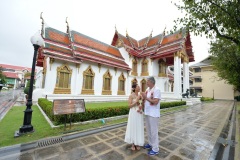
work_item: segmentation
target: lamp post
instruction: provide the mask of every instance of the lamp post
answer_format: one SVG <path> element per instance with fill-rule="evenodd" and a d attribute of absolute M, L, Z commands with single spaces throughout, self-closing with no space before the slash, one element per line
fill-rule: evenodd
<path fill-rule="evenodd" d="M 31 74 L 30 85 L 29 89 L 27 102 L 26 105 L 27 106 L 25 112 L 24 110 L 24 115 L 23 126 L 20 127 L 19 131 L 16 131 L 15 133 L 15 137 L 17 137 L 25 133 L 30 132 L 34 132 L 34 129 L 31 123 L 32 115 L 32 99 L 33 85 L 34 79 L 35 69 L 37 54 L 39 47 L 43 46 L 44 45 L 44 41 L 39 32 L 38 32 L 33 36 L 31 38 L 31 43 L 33 44 L 34 48 L 34 54 L 33 58 Z"/>

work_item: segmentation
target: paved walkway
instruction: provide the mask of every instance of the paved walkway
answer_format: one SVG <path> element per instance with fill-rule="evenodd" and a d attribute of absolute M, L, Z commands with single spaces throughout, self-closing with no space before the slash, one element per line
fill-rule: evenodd
<path fill-rule="evenodd" d="M 23 89 L 11 89 L 7 91 L 4 91 L 0 92 L 0 122 L 4 117 L 8 111 L 15 103 L 19 97 L 23 97 L 21 95 L 25 94 L 23 93 Z"/>
<path fill-rule="evenodd" d="M 151 160 L 158 159 L 181 160 L 190 160 L 188 159 L 204 160 L 208 159 L 219 135 L 231 111 L 233 105 L 233 101 L 218 101 L 211 103 L 199 104 L 185 111 L 167 115 L 161 117 L 160 122 L 159 136 L 160 140 L 160 154 L 156 156 L 148 156 L 146 150 L 142 149 L 139 151 L 132 151 L 129 149 L 130 145 L 127 145 L 124 141 L 124 136 L 126 127 L 122 127 L 82 137 L 69 141 L 45 147 L 39 147 L 36 149 L 27 151 L 17 155 L 9 155 L 7 159 L 40 160 L 42 159 L 47 160 L 47 159 L 60 160 L 73 160 L 77 159 L 94 160 Z"/>

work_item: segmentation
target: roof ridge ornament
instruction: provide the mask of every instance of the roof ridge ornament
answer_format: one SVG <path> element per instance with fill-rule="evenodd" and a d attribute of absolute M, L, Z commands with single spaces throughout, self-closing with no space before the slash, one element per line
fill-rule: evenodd
<path fill-rule="evenodd" d="M 67 16 L 65 21 L 67 25 L 67 31 L 65 32 L 69 33 L 69 27 L 68 18 Z"/>
<path fill-rule="evenodd" d="M 131 45 L 133 49 L 136 49 L 130 38 L 130 35 L 129 37 L 128 33 L 126 28 L 126 36 Z"/>
<path fill-rule="evenodd" d="M 165 36 L 166 32 L 166 24 L 165 26 L 162 34 Z"/>
<path fill-rule="evenodd" d="M 144 49 L 143 50 L 147 48 L 147 44 L 149 43 L 150 39 L 151 37 L 152 39 L 153 28 L 149 36 L 148 37 L 147 41 L 145 42 Z"/>
<path fill-rule="evenodd" d="M 67 32 L 70 43 L 69 45 L 71 49 L 71 51 L 73 55 L 74 58 L 76 56 L 75 49 L 73 42 L 72 37 L 70 30 L 69 23 L 68 22 L 68 18 L 67 16 L 65 21 L 67 25 L 67 31 L 65 32 Z"/>
<path fill-rule="evenodd" d="M 115 32 L 117 32 L 118 34 L 117 28 L 115 23 Z"/>
<path fill-rule="evenodd" d="M 42 13 L 41 11 L 40 18 L 41 20 L 42 18 L 42 23 L 41 36 L 44 37 L 44 20 L 42 16 L 43 11 Z"/>
<path fill-rule="evenodd" d="M 159 37 L 160 37 L 155 48 L 155 52 L 154 50 L 155 53 L 159 51 L 160 50 L 159 46 L 160 47 L 163 40 L 165 36 L 166 28 L 166 24 L 165 26 L 162 33 Z"/>

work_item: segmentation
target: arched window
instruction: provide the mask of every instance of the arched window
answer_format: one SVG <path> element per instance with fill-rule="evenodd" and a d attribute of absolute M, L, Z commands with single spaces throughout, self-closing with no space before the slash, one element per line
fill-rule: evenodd
<path fill-rule="evenodd" d="M 120 77 L 118 79 L 118 95 L 125 95 L 125 82 L 126 78 L 125 78 L 123 73 L 121 73 Z"/>
<path fill-rule="evenodd" d="M 94 94 L 94 80 L 95 74 L 92 69 L 90 65 L 83 73 L 83 79 L 82 92 L 80 93 L 85 94 Z"/>
<path fill-rule="evenodd" d="M 145 92 L 147 88 L 146 81 L 144 78 L 141 82 L 141 88 L 142 92 Z"/>
<path fill-rule="evenodd" d="M 133 84 L 137 84 L 138 82 L 136 78 L 134 78 L 131 82 L 131 88 Z"/>
<path fill-rule="evenodd" d="M 109 71 L 109 68 L 103 76 L 103 87 L 102 94 L 105 95 L 111 95 L 112 93 L 111 89 L 111 85 L 112 77 Z"/>
<path fill-rule="evenodd" d="M 166 72 L 166 66 L 167 68 L 166 62 L 162 59 L 161 58 L 158 62 L 159 66 L 159 72 L 158 76 L 161 77 L 167 77 Z"/>
<path fill-rule="evenodd" d="M 145 57 L 142 61 L 142 69 L 141 76 L 148 76 L 149 75 L 148 68 L 148 61 Z"/>
<path fill-rule="evenodd" d="M 132 61 L 132 70 L 131 75 L 137 76 L 138 72 L 137 74 L 137 60 L 134 58 Z"/>
<path fill-rule="evenodd" d="M 56 87 L 54 89 L 54 94 L 70 94 L 71 92 L 71 80 L 72 70 L 69 66 L 65 64 L 65 65 L 62 66 L 57 68 L 57 72 Z"/>

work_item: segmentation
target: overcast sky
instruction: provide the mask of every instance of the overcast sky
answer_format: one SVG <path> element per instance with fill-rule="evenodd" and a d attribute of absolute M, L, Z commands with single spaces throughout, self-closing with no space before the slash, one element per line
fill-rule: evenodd
<path fill-rule="evenodd" d="M 171 2 L 170 0 L 111 0 L 0 0 L 0 39 L 0 63 L 31 67 L 34 52 L 33 47 L 30 41 L 31 36 L 41 29 L 41 24 L 40 13 L 43 12 L 43 17 L 47 25 L 61 31 L 66 32 L 66 25 L 65 21 L 67 17 L 71 29 L 108 44 L 110 45 L 115 31 L 115 24 L 119 33 L 125 35 L 127 30 L 129 35 L 138 40 L 150 35 L 151 30 L 153 30 L 153 36 L 160 34 L 166 25 L 168 31 L 172 29 L 174 25 L 173 20 L 177 19 L 181 14 Z M 206 39 L 202 37 L 196 37 L 191 34 L 191 38 L 195 57 L 195 62 L 198 62 L 208 56 L 209 45 Z"/>

